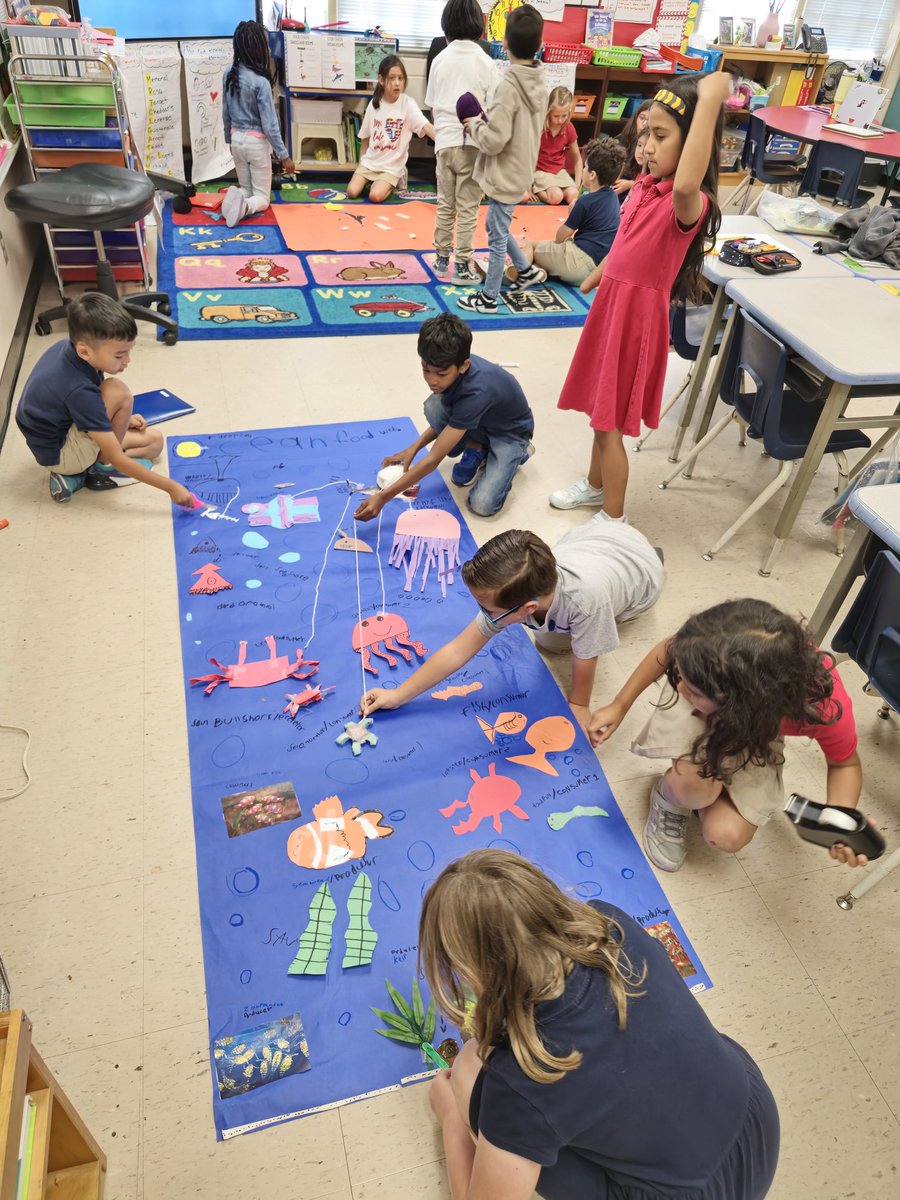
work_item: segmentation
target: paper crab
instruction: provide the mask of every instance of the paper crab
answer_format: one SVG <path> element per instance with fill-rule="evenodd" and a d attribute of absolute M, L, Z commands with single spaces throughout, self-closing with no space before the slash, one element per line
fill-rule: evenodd
<path fill-rule="evenodd" d="M 424 657 L 426 649 L 422 643 L 411 639 L 406 621 L 398 614 L 382 613 L 360 621 L 354 628 L 352 634 L 352 648 L 362 656 L 364 669 L 377 676 L 379 671 L 372 665 L 370 654 L 385 659 L 390 667 L 396 667 L 398 661 L 390 651 L 400 655 L 409 664 L 412 660 L 412 655 L 406 647 L 412 647 L 420 657 Z"/>
<path fill-rule="evenodd" d="M 295 717 L 300 708 L 311 703 L 321 701 L 327 692 L 334 690 L 334 686 L 324 688 L 320 685 L 312 686 L 307 684 L 305 690 L 292 694 L 285 694 L 285 697 L 289 702 L 281 712 L 289 714 L 291 718 Z"/>
<path fill-rule="evenodd" d="M 370 732 L 370 727 L 373 723 L 372 718 L 365 717 L 357 721 L 349 721 L 344 723 L 344 731 L 336 739 L 336 744 L 341 746 L 351 741 L 352 754 L 359 757 L 364 744 L 375 746 L 377 742 L 377 736 Z"/>
<path fill-rule="evenodd" d="M 218 672 L 190 679 L 191 684 L 203 682 L 209 685 L 203 691 L 208 696 L 219 684 L 227 682 L 231 688 L 256 687 L 282 681 L 289 678 L 306 679 L 315 673 L 319 665 L 318 661 L 303 661 L 303 651 L 301 647 L 295 651 L 296 661 L 292 662 L 286 655 L 280 656 L 276 655 L 276 642 L 274 636 L 269 635 L 265 640 L 269 650 L 269 658 L 246 662 L 247 641 L 240 641 L 238 660 L 236 664 L 224 666 L 212 657 L 208 660 L 219 668 Z"/>

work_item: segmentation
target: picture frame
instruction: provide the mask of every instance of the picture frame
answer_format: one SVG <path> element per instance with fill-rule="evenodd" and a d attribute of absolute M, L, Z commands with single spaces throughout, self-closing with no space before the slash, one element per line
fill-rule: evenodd
<path fill-rule="evenodd" d="M 742 17 L 737 19 L 734 30 L 734 40 L 733 45 L 738 46 L 751 47 L 755 44 L 756 26 L 756 18 Z"/>
<path fill-rule="evenodd" d="M 719 45 L 732 45 L 734 40 L 734 21 L 733 17 L 720 17 L 718 22 L 719 28 L 718 41 Z"/>

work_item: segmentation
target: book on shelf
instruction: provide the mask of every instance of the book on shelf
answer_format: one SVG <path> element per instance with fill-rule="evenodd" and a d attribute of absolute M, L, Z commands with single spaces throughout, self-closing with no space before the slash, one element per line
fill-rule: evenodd
<path fill-rule="evenodd" d="M 17 1169 L 15 1200 L 26 1200 L 30 1182 L 33 1156 L 37 1106 L 31 1094 L 26 1094 L 23 1107 Z"/>

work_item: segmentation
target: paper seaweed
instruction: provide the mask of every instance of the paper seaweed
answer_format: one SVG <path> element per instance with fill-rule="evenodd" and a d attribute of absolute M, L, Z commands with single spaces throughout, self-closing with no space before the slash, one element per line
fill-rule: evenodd
<path fill-rule="evenodd" d="M 222 1099 L 242 1094 L 278 1080 L 310 1069 L 309 1051 L 301 1018 L 296 1013 L 262 1026 L 216 1039 L 213 1044 L 213 1059 L 217 1078 L 219 1094 Z"/>
<path fill-rule="evenodd" d="M 322 975 L 326 973 L 332 942 L 332 930 L 336 914 L 336 907 L 327 882 L 321 885 L 310 902 L 308 920 L 306 927 L 300 938 L 297 953 L 288 970 L 288 975 Z"/>
<path fill-rule="evenodd" d="M 378 939 L 378 935 L 369 922 L 369 914 L 372 903 L 372 889 L 370 880 L 365 873 L 359 873 L 347 901 L 349 920 L 345 935 L 345 952 L 342 964 L 342 968 L 352 968 L 370 964 Z"/>
<path fill-rule="evenodd" d="M 372 1007 L 372 1011 L 387 1025 L 388 1029 L 379 1029 L 375 1032 L 389 1039 L 421 1047 L 432 1042 L 436 1026 L 436 1015 L 433 997 L 429 1002 L 427 1013 L 424 1009 L 417 979 L 413 978 L 412 985 L 412 1003 L 408 1002 L 389 981 L 385 980 L 387 989 L 396 1011 L 392 1012 Z"/>

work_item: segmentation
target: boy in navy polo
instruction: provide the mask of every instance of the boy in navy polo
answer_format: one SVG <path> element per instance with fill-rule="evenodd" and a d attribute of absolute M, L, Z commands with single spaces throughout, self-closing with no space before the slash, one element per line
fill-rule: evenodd
<path fill-rule="evenodd" d="M 531 441 L 534 418 L 519 382 L 503 369 L 471 353 L 472 333 L 468 325 L 453 314 L 446 313 L 422 323 L 417 346 L 424 377 L 432 393 L 423 408 L 429 428 L 409 447 L 384 459 L 382 466 L 400 463 L 405 471 L 395 483 L 364 501 L 353 514 L 357 520 L 367 521 L 378 515 L 386 502 L 405 491 L 435 469 L 445 457 L 460 457 L 451 474 L 452 483 L 466 488 L 482 473 L 467 499 L 470 510 L 480 516 L 493 516 L 502 508 L 517 470 L 535 451 Z M 419 463 L 413 462 L 419 451 L 430 445 L 429 453 Z"/>
<path fill-rule="evenodd" d="M 110 378 L 126 369 L 138 333 L 135 321 L 123 306 L 102 294 L 86 293 L 66 307 L 69 338 L 50 347 L 36 364 L 24 388 L 16 413 L 16 422 L 38 464 L 48 469 L 51 498 L 65 504 L 78 489 L 107 490 L 133 482 L 143 482 L 167 492 L 175 503 L 191 508 L 191 495 L 183 486 L 151 472 L 152 461 L 161 453 L 163 439 L 158 431 L 150 429 L 142 417 L 132 412 L 133 395 L 119 379 Z"/>

